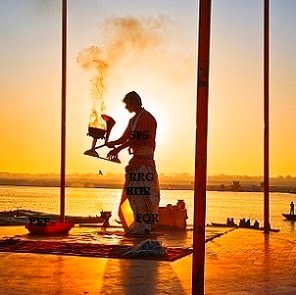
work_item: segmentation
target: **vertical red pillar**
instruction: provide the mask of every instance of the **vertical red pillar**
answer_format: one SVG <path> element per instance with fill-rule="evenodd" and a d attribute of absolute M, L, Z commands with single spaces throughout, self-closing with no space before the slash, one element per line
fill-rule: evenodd
<path fill-rule="evenodd" d="M 196 130 L 195 168 L 194 193 L 193 249 L 192 272 L 192 294 L 197 295 L 204 294 L 205 288 L 205 234 L 206 210 L 206 192 L 207 170 L 207 139 L 208 117 L 208 101 L 209 79 L 210 45 L 211 4 L 211 0 L 200 0 L 199 9 L 199 26 L 198 49 L 198 63 L 197 67 L 198 73 L 197 96 Z"/>
<path fill-rule="evenodd" d="M 269 0 L 264 0 L 264 233 L 268 233 L 270 228 L 269 219 Z"/>
<path fill-rule="evenodd" d="M 61 111 L 61 159 L 60 182 L 60 221 L 63 222 L 65 221 L 65 168 L 66 152 L 65 154 L 66 148 L 66 83 L 67 61 L 67 0 L 63 0 L 62 5 L 62 83 L 61 96 L 62 100 Z"/>

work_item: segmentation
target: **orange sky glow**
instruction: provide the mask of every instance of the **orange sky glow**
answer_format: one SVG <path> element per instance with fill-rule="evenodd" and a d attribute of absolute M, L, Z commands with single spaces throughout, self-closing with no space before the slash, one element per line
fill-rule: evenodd
<path fill-rule="evenodd" d="M 144 107 L 154 115 L 158 123 L 156 152 L 155 157 L 159 173 L 194 173 L 196 86 L 196 43 L 197 3 L 182 3 L 164 1 L 158 7 L 155 1 L 143 1 L 138 6 L 127 0 L 122 7 L 110 6 L 106 0 L 94 6 L 72 1 L 69 6 L 67 113 L 67 173 L 95 173 L 99 171 L 121 173 L 130 157 L 125 150 L 120 153 L 121 165 L 107 162 L 83 155 L 84 151 L 91 147 L 91 138 L 86 135 L 92 107 L 91 80 L 95 74 L 93 70 L 85 70 L 76 60 L 82 50 L 95 46 L 102 49 L 109 64 L 105 78 L 106 90 L 104 97 L 107 113 L 117 121 L 109 139 L 117 139 L 124 130 L 130 117 L 122 102 L 124 95 L 133 89 L 141 95 Z M 60 173 L 60 145 L 61 33 L 60 6 L 54 2 L 35 7 L 34 1 L 25 7 L 16 7 L 1 0 L 0 5 L 0 20 L 0 28 L 4 41 L 0 45 L 2 60 L 0 71 L 0 139 L 0 171 L 32 173 Z M 208 149 L 208 175 L 230 174 L 263 175 L 263 111 L 262 8 L 260 3 L 239 1 L 231 7 L 226 5 L 226 1 L 214 1 L 212 15 L 211 65 L 210 74 Z M 295 19 L 292 12 L 296 13 L 296 5 L 288 1 L 280 10 L 273 3 L 271 39 L 270 138 L 270 175 L 295 175 L 296 151 L 296 120 L 295 79 L 296 57 Z M 118 25 L 127 20 L 137 21 L 138 27 L 121 31 Z M 103 157 L 109 151 L 102 148 Z"/>

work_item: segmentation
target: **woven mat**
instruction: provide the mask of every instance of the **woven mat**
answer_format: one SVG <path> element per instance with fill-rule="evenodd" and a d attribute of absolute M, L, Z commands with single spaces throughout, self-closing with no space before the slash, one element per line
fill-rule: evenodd
<path fill-rule="evenodd" d="M 127 252 L 133 249 L 133 247 L 120 245 L 106 245 L 102 244 L 80 243 L 71 243 L 51 241 L 28 241 L 9 238 L 11 239 L 5 239 L 0 241 L 0 252 L 34 253 L 39 254 L 50 254 L 59 255 L 76 256 L 123 259 L 141 259 L 165 261 L 173 261 L 179 259 L 192 253 L 192 249 L 175 247 L 166 247 L 166 254 L 160 257 L 154 256 L 143 256 L 135 258 L 128 255 Z"/>

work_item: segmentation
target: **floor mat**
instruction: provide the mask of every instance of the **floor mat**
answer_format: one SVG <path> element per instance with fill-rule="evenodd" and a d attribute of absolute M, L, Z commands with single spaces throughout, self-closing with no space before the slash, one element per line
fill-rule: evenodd
<path fill-rule="evenodd" d="M 34 253 L 39 254 L 52 254 L 59 255 L 78 256 L 123 259 L 143 259 L 165 261 L 173 261 L 179 259 L 192 253 L 192 248 L 170 247 L 165 247 L 166 253 L 164 256 L 150 256 L 152 255 L 137 257 L 131 257 L 128 253 L 135 248 L 124 245 L 107 245 L 103 244 L 81 243 L 71 243 L 52 241 L 29 241 L 10 238 L 8 239 L 4 239 L 0 241 L 0 252 Z"/>

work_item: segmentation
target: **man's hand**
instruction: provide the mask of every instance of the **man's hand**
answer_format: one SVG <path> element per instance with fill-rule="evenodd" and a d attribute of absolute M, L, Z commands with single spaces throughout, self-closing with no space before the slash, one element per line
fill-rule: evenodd
<path fill-rule="evenodd" d="M 107 158 L 111 160 L 118 157 L 118 154 L 120 150 L 116 148 L 112 150 L 107 154 Z"/>

